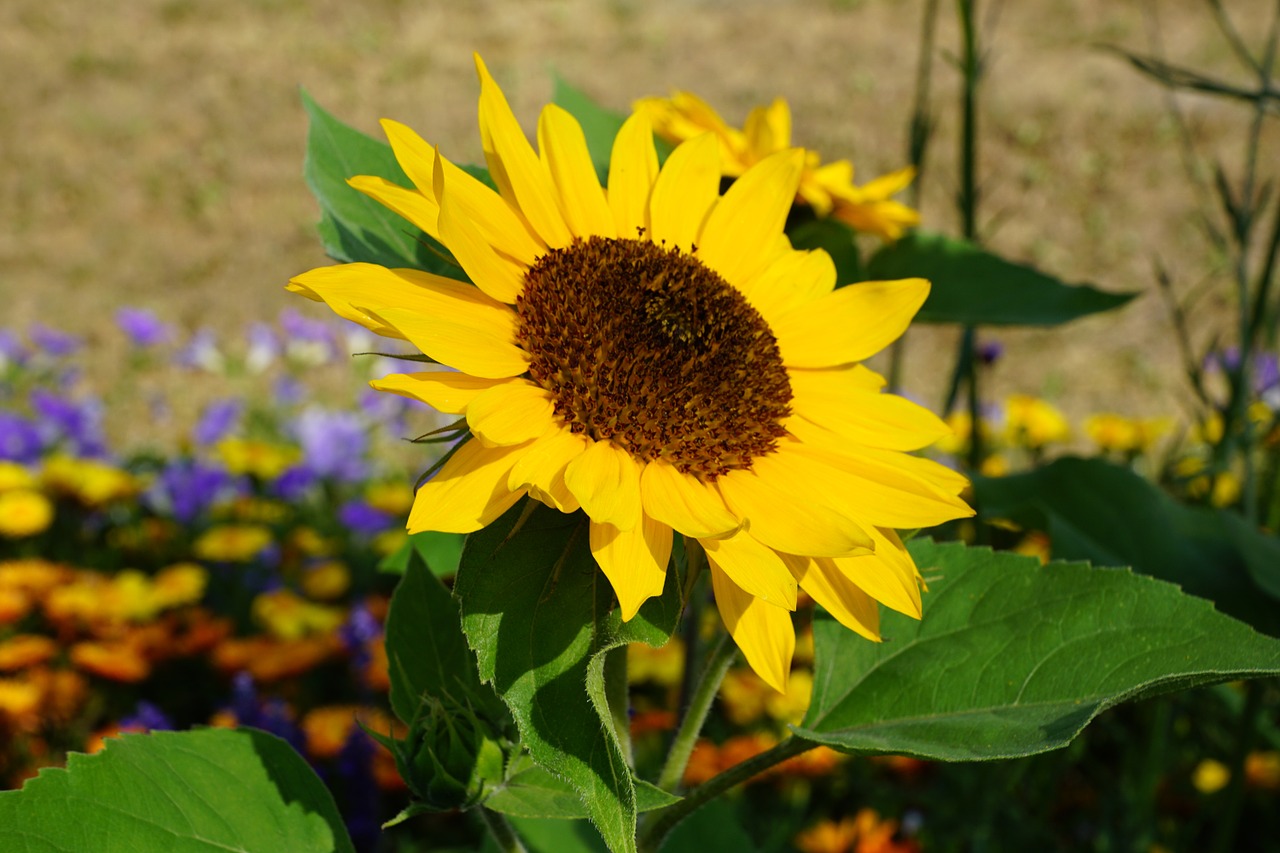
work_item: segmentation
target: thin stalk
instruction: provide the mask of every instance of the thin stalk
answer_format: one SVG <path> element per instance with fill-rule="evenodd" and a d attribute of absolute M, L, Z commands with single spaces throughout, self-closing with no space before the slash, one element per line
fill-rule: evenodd
<path fill-rule="evenodd" d="M 1247 757 L 1256 740 L 1258 724 L 1263 705 L 1262 699 L 1265 685 L 1256 681 L 1245 683 L 1245 704 L 1238 723 L 1236 747 L 1229 766 L 1231 774 L 1227 789 L 1223 792 L 1222 807 L 1212 850 L 1222 853 L 1236 849 L 1234 841 L 1244 799 L 1244 768 Z"/>
<path fill-rule="evenodd" d="M 772 748 L 728 769 L 687 793 L 679 802 L 651 814 L 653 818 L 641 834 L 638 846 L 641 853 L 657 853 L 666 837 L 676 825 L 710 800 L 780 763 L 814 748 L 818 745 L 792 736 Z"/>
<path fill-rule="evenodd" d="M 478 810 L 495 842 L 502 853 L 528 853 L 526 848 L 504 815 L 492 811 L 482 806 Z"/>
<path fill-rule="evenodd" d="M 628 671 L 627 666 L 627 647 L 623 645 L 605 652 L 604 665 L 604 681 L 606 700 L 608 705 L 613 726 L 625 760 L 628 766 L 634 768 L 634 758 L 630 731 Z"/>
<path fill-rule="evenodd" d="M 736 656 L 737 647 L 726 631 L 711 654 L 703 670 L 673 739 L 657 783 L 658 788 L 674 793 L 680 785 L 691 754 L 722 681 Z"/>

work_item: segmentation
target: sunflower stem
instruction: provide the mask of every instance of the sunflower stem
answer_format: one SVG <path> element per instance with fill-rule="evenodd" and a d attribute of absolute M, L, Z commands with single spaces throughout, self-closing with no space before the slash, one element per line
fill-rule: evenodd
<path fill-rule="evenodd" d="M 680 801 L 658 811 L 650 813 L 651 820 L 640 834 L 638 849 L 643 853 L 657 853 L 668 835 L 680 822 L 709 801 L 774 766 L 816 747 L 817 744 L 792 736 L 766 751 L 728 769 L 687 793 Z"/>
<path fill-rule="evenodd" d="M 673 739 L 657 783 L 658 787 L 669 792 L 675 792 L 679 787 L 693 749 L 720 686 L 736 655 L 738 649 L 726 631 L 708 658 Z"/>
<path fill-rule="evenodd" d="M 502 853 L 527 853 L 527 849 L 524 845 L 507 819 L 501 814 L 492 811 L 482 806 L 478 810 L 488 830 Z"/>

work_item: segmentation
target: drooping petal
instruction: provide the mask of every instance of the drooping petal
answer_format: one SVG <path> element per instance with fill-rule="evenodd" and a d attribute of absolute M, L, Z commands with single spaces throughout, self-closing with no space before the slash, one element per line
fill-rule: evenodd
<path fill-rule="evenodd" d="M 538 127 L 538 138 L 540 153 L 561 199 L 561 209 L 568 226 L 576 236 L 584 238 L 596 235 L 612 239 L 616 234 L 613 216 L 591 159 L 581 127 L 575 118 L 561 107 L 550 103 L 542 111 Z"/>
<path fill-rule="evenodd" d="M 635 113 L 625 121 L 615 138 L 612 149 L 608 182 L 608 202 L 614 218 L 617 235 L 625 239 L 633 239 L 639 236 L 639 230 L 647 227 L 650 195 L 659 170 L 659 165 L 651 125 L 641 113 Z"/>
<path fill-rule="evenodd" d="M 505 198 L 520 209 L 543 241 L 552 248 L 564 247 L 572 243 L 572 234 L 561 213 L 550 176 L 521 129 L 500 89 L 477 53 L 475 61 L 481 84 L 479 114 L 482 143 L 491 176 Z"/>
<path fill-rule="evenodd" d="M 913 618 L 921 619 L 922 611 L 918 570 L 896 533 L 888 529 L 873 529 L 876 546 L 875 553 L 835 558 L 822 558 L 817 561 L 838 571 L 859 588 L 890 608 Z"/>
<path fill-rule="evenodd" d="M 471 376 L 467 374 L 441 370 L 390 374 L 370 382 L 371 387 L 377 390 L 396 394 L 425 403 L 438 411 L 448 414 L 462 414 L 471 401 L 482 392 L 499 385 L 514 381 L 506 378 L 494 379 Z"/>
<path fill-rule="evenodd" d="M 774 238 L 781 233 L 788 214 L 794 202 L 803 164 L 803 149 L 788 149 L 768 157 L 755 165 L 734 182 L 711 212 L 697 240 L 699 259 L 729 282 L 744 281 L 759 273 L 769 261 Z"/>
<path fill-rule="evenodd" d="M 706 485 L 693 476 L 681 472 L 672 465 L 662 460 L 656 460 L 645 465 L 641 478 L 641 491 L 642 501 L 646 512 L 684 535 L 699 539 L 723 537 L 737 531 L 743 524 L 728 508 L 714 487 Z"/>
<path fill-rule="evenodd" d="M 464 442 L 433 478 L 418 489 L 408 522 L 409 533 L 415 533 L 428 530 L 459 533 L 474 532 L 493 522 L 523 496 L 523 490 L 510 491 L 506 482 L 511 468 L 519 458 L 524 446 L 488 448 L 476 440 Z"/>
<path fill-rule="evenodd" d="M 565 470 L 570 462 L 585 451 L 588 445 L 588 439 L 565 428 L 558 428 L 550 431 L 536 441 L 525 451 L 512 469 L 508 479 L 508 486 L 514 490 L 528 488 L 531 495 L 562 512 L 569 513 L 577 511 L 581 504 L 565 483 Z"/>
<path fill-rule="evenodd" d="M 780 692 L 785 693 L 795 646 L 795 633 L 789 612 L 762 601 L 741 589 L 720 569 L 712 562 L 710 569 L 716 603 L 724 624 L 754 671 L 768 684 Z"/>
<path fill-rule="evenodd" d="M 812 558 L 783 554 L 783 558 L 802 589 L 843 625 L 870 640 L 879 642 L 879 612 L 876 600 L 854 583 L 827 558 Z"/>
<path fill-rule="evenodd" d="M 705 549 L 708 561 L 728 575 L 740 589 L 773 606 L 790 610 L 795 610 L 797 583 L 784 562 L 776 551 L 744 531 L 728 538 L 699 540 Z"/>
<path fill-rule="evenodd" d="M 441 363 L 475 376 L 497 378 L 518 376 L 527 370 L 528 355 L 515 344 L 516 317 L 512 310 L 465 283 L 453 282 L 449 285 L 438 287 L 429 306 L 422 310 L 408 310 L 399 306 L 374 309 L 370 306 L 358 306 L 398 332 L 426 354 Z"/>
<path fill-rule="evenodd" d="M 415 270 L 401 269 L 394 270 L 368 263 L 351 263 L 317 268 L 291 278 L 286 289 L 317 301 L 324 301 L 337 315 L 362 325 L 379 335 L 404 339 L 405 335 L 369 312 L 389 307 L 399 307 L 411 310 L 440 309 L 441 293 L 450 293 L 458 282 Z"/>
<path fill-rule="evenodd" d="M 565 471 L 565 482 L 592 521 L 609 523 L 628 531 L 639 523 L 641 515 L 640 469 L 632 455 L 607 440 L 593 442 L 585 451 L 570 462 Z"/>
<path fill-rule="evenodd" d="M 717 141 L 713 135 L 703 134 L 679 145 L 668 158 L 655 181 L 649 203 L 649 236 L 653 242 L 688 252 L 696 242 L 708 213 L 719 198 L 720 164 Z"/>
<path fill-rule="evenodd" d="M 786 313 L 771 324 L 785 364 L 789 367 L 827 367 L 862 360 L 878 352 L 901 335 L 928 295 L 929 283 L 923 279 L 907 279 L 899 281 L 867 282 L 847 286 Z"/>
<path fill-rule="evenodd" d="M 466 417 L 471 430 L 480 442 L 492 446 L 504 446 L 521 444 L 544 435 L 553 425 L 553 405 L 550 393 L 530 381 L 514 380 L 496 386 L 477 395 L 466 408 Z"/>
<path fill-rule="evenodd" d="M 632 619 L 646 599 L 662 593 L 673 542 L 672 528 L 646 515 L 631 530 L 622 530 L 612 524 L 591 522 L 589 538 L 591 551 L 601 569 L 609 580 L 618 598 L 623 622 Z"/>
<path fill-rule="evenodd" d="M 430 235 L 438 238 L 438 228 L 439 206 L 433 197 L 428 197 L 415 190 L 408 189 L 376 176 L 359 175 L 348 179 L 348 185 L 375 200 Z"/>
<path fill-rule="evenodd" d="M 441 240 L 450 250 L 477 287 L 498 302 L 513 304 L 523 289 L 525 266 L 496 252 L 473 226 L 472 221 L 465 217 L 447 188 L 440 205 L 439 226 Z"/>
<path fill-rule="evenodd" d="M 772 455 L 756 458 L 753 470 L 733 470 L 719 477 L 716 484 L 730 509 L 740 518 L 746 519 L 747 530 L 767 545 L 783 552 L 826 556 L 843 555 L 860 548 L 871 548 L 871 539 L 857 520 L 834 510 L 826 502 L 826 483 L 801 480 L 787 466 L 779 466 Z"/>

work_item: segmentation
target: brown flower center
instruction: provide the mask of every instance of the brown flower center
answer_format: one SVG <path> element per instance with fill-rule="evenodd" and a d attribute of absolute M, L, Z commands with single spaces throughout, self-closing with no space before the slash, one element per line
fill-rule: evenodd
<path fill-rule="evenodd" d="M 775 338 L 763 318 L 740 293 L 693 255 L 643 240 L 592 238 L 544 254 L 526 273 L 524 291 L 517 302 L 517 341 L 531 356 L 529 375 L 554 396 L 556 415 L 575 432 L 617 444 L 642 460 L 666 459 L 681 470 L 709 482 L 728 470 L 750 467 L 753 458 L 772 452 L 785 431 L 780 422 L 790 413 L 791 389 Z"/>

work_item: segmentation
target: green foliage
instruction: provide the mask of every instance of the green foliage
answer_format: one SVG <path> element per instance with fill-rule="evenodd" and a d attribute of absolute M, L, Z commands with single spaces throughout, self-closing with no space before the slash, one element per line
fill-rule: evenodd
<path fill-rule="evenodd" d="M 485 801 L 485 807 L 497 812 L 517 817 L 571 819 L 588 818 L 587 811 L 575 790 L 566 782 L 540 767 L 531 764 L 513 775 Z M 650 783 L 635 779 L 637 811 L 643 812 L 661 808 L 676 802 L 679 798 L 663 791 Z"/>
<path fill-rule="evenodd" d="M 954 544 L 939 545 L 927 540 L 912 543 L 912 551 L 929 584 L 922 622 L 889 612 L 882 625 L 884 644 L 867 643 L 828 618 L 815 621 L 815 686 L 810 710 L 796 733 L 804 738 L 852 752 L 898 754 L 950 761 L 997 759 L 1031 755 L 1065 746 L 1102 711 L 1118 703 L 1174 690 L 1234 679 L 1280 674 L 1280 642 L 1213 610 L 1209 602 L 1186 595 L 1172 585 L 1120 569 L 1093 568 L 1080 563 L 1054 563 L 1042 568 L 1035 559 Z"/>
<path fill-rule="evenodd" d="M 395 552 L 386 556 L 378 565 L 380 571 L 396 574 L 404 574 L 409 564 L 412 555 L 416 553 L 435 576 L 445 578 L 456 574 L 461 554 L 464 537 L 459 534 L 434 531 L 423 531 L 409 536 L 403 545 Z"/>
<path fill-rule="evenodd" d="M 598 568 L 588 546 L 588 525 L 582 513 L 567 515 L 524 500 L 491 526 L 468 537 L 454 590 L 462 604 L 462 627 L 478 658 L 481 678 L 492 684 L 514 716 L 524 745 L 539 764 L 569 782 L 580 796 L 593 822 L 612 850 L 634 850 L 637 806 L 636 787 L 605 699 L 604 651 L 638 640 L 656 646 L 667 642 L 682 610 L 679 572 L 669 568 L 664 594 L 647 602 L 628 624 L 621 621 L 610 584 Z"/>
<path fill-rule="evenodd" d="M 916 317 L 916 322 L 976 325 L 1007 325 L 1052 326 L 1122 306 L 1134 297 L 1133 293 L 1107 293 L 1086 285 L 1071 286 L 1029 267 L 1004 260 L 965 241 L 928 232 L 917 231 L 879 250 L 868 262 L 867 278 L 880 280 L 921 277 L 931 280 L 931 294 Z"/>
<path fill-rule="evenodd" d="M 979 508 L 986 518 L 1005 518 L 1048 533 L 1055 557 L 1089 561 L 1105 565 L 1130 565 L 1137 571 L 1179 584 L 1188 593 L 1212 600 L 1222 611 L 1267 633 L 1280 637 L 1280 541 L 1249 527 L 1237 516 L 1219 509 L 1184 507 L 1150 482 L 1129 470 L 1097 459 L 1064 458 L 1029 473 L 1001 478 L 974 478 L 974 489 Z"/>
<path fill-rule="evenodd" d="M 289 745 L 272 735 L 253 729 L 207 729 L 183 732 L 157 732 L 108 740 L 106 750 L 95 755 L 71 754 L 66 769 L 45 769 L 20 791 L 0 793 L 0 849 L 28 853 L 66 853 L 71 850 L 98 853 L 133 853 L 164 850 L 168 853 L 280 853 L 355 853 L 330 793 L 307 764 Z"/>

